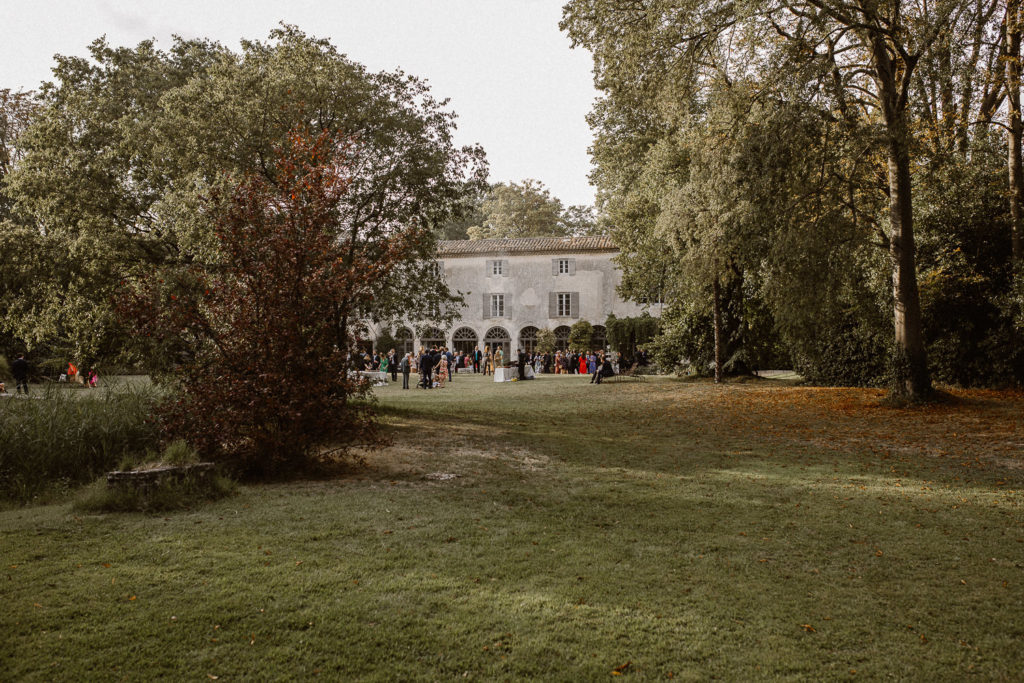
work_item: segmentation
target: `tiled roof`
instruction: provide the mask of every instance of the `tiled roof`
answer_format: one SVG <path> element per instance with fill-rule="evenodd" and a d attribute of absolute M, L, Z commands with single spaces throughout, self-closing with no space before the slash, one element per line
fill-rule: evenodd
<path fill-rule="evenodd" d="M 610 238 L 602 236 L 587 236 L 585 237 L 550 237 L 439 241 L 438 246 L 438 255 L 443 256 L 484 255 L 498 255 L 532 253 L 604 252 L 619 251 Z"/>

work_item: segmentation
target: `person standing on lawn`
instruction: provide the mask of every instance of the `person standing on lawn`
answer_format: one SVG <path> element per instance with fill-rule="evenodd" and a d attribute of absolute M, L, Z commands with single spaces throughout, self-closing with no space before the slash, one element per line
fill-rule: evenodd
<path fill-rule="evenodd" d="M 412 353 L 408 352 L 403 358 L 399 365 L 399 369 L 401 370 L 403 378 L 403 389 L 409 389 L 409 380 L 411 371 L 412 357 Z"/>
<path fill-rule="evenodd" d="M 11 371 L 16 383 L 16 393 L 20 393 L 23 388 L 26 396 L 28 395 L 28 373 L 29 365 L 23 354 L 18 354 L 17 358 L 11 365 Z"/>
<path fill-rule="evenodd" d="M 420 353 L 419 366 L 421 377 L 421 385 L 424 389 L 428 389 L 432 388 L 431 376 L 431 355 L 429 351 L 421 347 Z"/>
<path fill-rule="evenodd" d="M 446 353 L 439 353 L 434 373 L 436 381 L 435 383 L 438 388 L 444 388 L 445 384 L 450 378 L 448 361 Z"/>

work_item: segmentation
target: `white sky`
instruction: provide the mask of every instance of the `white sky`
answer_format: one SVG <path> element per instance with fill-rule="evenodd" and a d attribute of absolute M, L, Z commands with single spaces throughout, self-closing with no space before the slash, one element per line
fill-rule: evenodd
<path fill-rule="evenodd" d="M 104 34 L 111 44 L 133 46 L 145 38 L 156 38 L 158 47 L 169 49 L 172 35 L 215 39 L 237 52 L 240 38 L 264 40 L 280 20 L 297 26 L 309 35 L 328 38 L 341 52 L 375 70 L 400 69 L 428 80 L 435 98 L 451 98 L 450 106 L 458 115 L 457 143 L 481 143 L 488 154 L 492 181 L 540 180 L 565 204 L 593 204 L 594 194 L 588 183 L 590 133 L 584 118 L 597 94 L 592 85 L 590 53 L 570 48 L 568 38 L 558 30 L 562 0 L 175 0 L 64 0 L 52 1 L 0 0 L 0 88 L 33 89 L 50 78 L 54 54 L 86 56 L 86 46 Z"/>

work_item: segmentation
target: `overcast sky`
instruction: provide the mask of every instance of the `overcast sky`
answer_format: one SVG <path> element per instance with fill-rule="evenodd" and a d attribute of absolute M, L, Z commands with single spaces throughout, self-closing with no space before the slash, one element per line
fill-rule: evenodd
<path fill-rule="evenodd" d="M 33 89 L 50 77 L 54 54 L 85 55 L 88 43 L 104 34 L 113 45 L 134 45 L 145 38 L 155 38 L 159 47 L 170 48 L 172 35 L 212 38 L 237 51 L 240 38 L 266 39 L 269 31 L 281 21 L 299 26 L 306 34 L 329 38 L 341 52 L 375 70 L 402 70 L 429 80 L 435 97 L 451 99 L 451 107 L 458 115 L 458 143 L 481 143 L 488 154 L 492 181 L 542 180 L 565 204 L 593 204 L 594 193 L 588 182 L 590 133 L 584 118 L 597 94 L 592 85 L 590 54 L 570 47 L 567 37 L 558 30 L 562 0 L 293 0 L 286 2 L 266 0 L 39 0 L 35 2 L 0 0 L 0 88 Z"/>

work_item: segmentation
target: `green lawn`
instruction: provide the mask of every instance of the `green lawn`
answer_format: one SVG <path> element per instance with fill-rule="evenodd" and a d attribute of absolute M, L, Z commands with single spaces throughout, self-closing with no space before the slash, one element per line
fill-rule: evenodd
<path fill-rule="evenodd" d="M 985 392 L 959 393 L 959 402 L 927 408 L 886 409 L 873 391 L 809 389 L 766 380 L 726 386 L 664 380 L 596 386 L 574 376 L 500 385 L 461 375 L 452 387 L 428 392 L 389 387 L 378 392 L 393 446 L 367 455 L 366 465 L 346 479 L 241 487 L 239 495 L 197 510 L 165 516 L 76 514 L 68 504 L 0 511 L 0 635 L 0 680 L 229 680 L 351 679 L 593 680 L 613 677 L 748 680 L 865 678 L 1018 680 L 1024 677 L 1024 396 Z"/>

